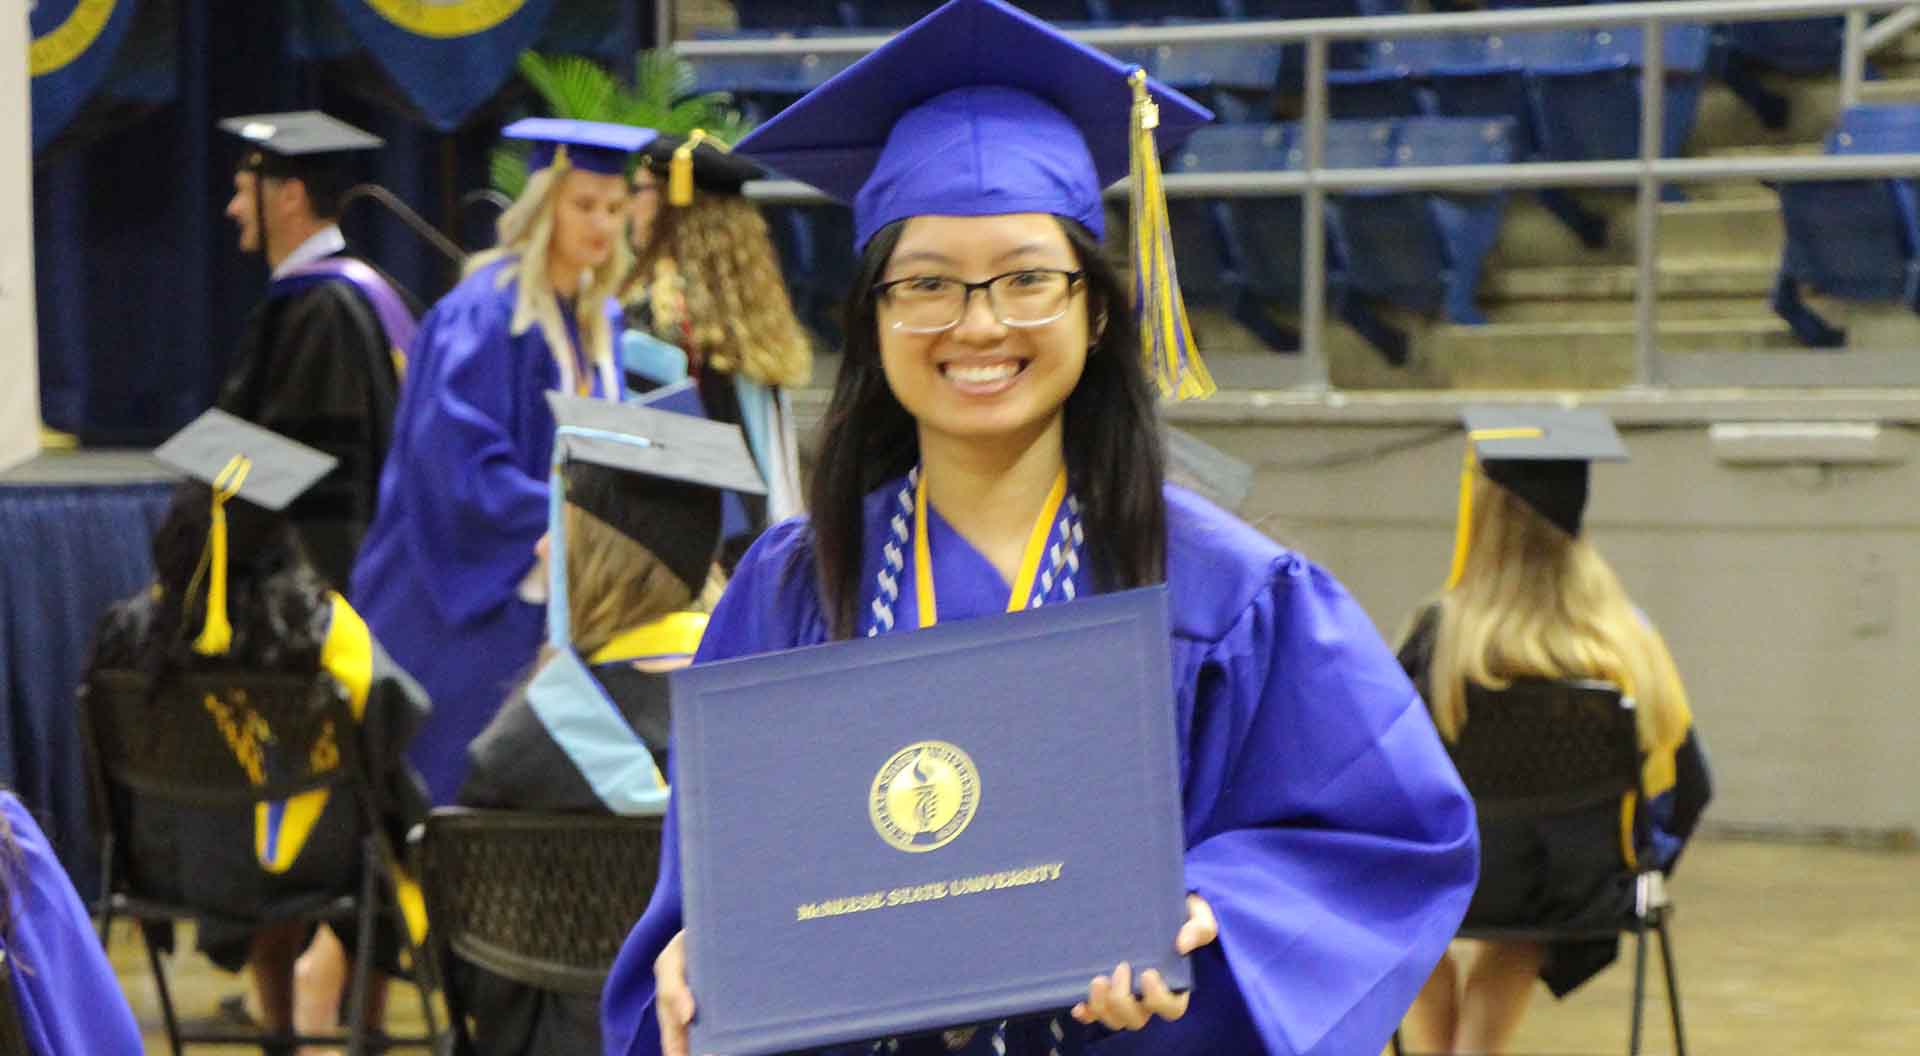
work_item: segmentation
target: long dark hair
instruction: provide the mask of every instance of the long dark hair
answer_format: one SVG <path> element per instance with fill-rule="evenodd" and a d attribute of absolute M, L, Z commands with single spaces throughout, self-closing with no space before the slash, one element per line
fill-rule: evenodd
<path fill-rule="evenodd" d="M 227 502 L 228 616 L 233 629 L 233 642 L 225 657 L 201 657 L 191 651 L 191 643 L 205 619 L 209 571 L 200 567 L 211 527 L 211 490 L 205 483 L 187 482 L 176 488 L 168 510 L 151 543 L 159 597 L 139 648 L 139 667 L 158 681 L 184 667 L 244 666 L 251 668 L 300 671 L 316 668 L 331 614 L 326 584 L 312 566 L 291 523 L 283 516 L 239 499 Z"/>
<path fill-rule="evenodd" d="M 1125 285 L 1093 236 L 1078 222 L 1059 220 L 1085 274 L 1089 311 L 1107 322 L 1089 353 L 1082 376 L 1064 404 L 1064 455 L 1069 479 L 1081 505 L 1089 565 L 1097 590 L 1124 589 L 1163 581 L 1165 561 L 1164 457 L 1157 428 L 1154 396 L 1139 357 L 1139 342 Z M 861 603 L 864 496 L 884 482 L 905 474 L 919 459 L 917 425 L 889 388 L 880 363 L 875 286 L 900 238 L 905 220 L 882 229 L 869 242 L 842 310 L 846 334 L 843 360 L 819 434 L 818 455 L 809 484 L 809 509 L 822 610 L 834 639 L 853 636 Z"/>

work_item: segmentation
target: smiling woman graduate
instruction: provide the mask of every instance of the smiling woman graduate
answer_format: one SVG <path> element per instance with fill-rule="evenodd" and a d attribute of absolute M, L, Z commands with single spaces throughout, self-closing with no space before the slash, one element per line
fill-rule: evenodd
<path fill-rule="evenodd" d="M 466 770 L 466 749 L 517 676 L 534 661 L 541 638 L 543 606 L 520 590 L 546 524 L 548 466 L 555 426 L 544 395 L 553 390 L 614 401 L 625 393 L 613 353 L 608 314 L 611 292 L 628 267 L 622 230 L 627 199 L 626 160 L 655 135 L 649 130 L 590 122 L 531 118 L 508 127 L 503 134 L 535 141 L 529 184 L 499 221 L 499 245 L 469 261 L 467 275 L 424 319 L 410 353 L 409 374 L 394 425 L 392 450 L 381 478 L 378 511 L 353 571 L 351 598 L 396 659 L 426 687 L 437 707 L 413 747 L 435 803 L 450 803 Z"/>
<path fill-rule="evenodd" d="M 1475 881 L 1476 843 L 1472 809 L 1415 691 L 1359 606 L 1327 573 L 1184 489 L 1166 485 L 1152 393 L 1203 394 L 1210 387 L 1191 353 L 1169 258 L 1156 148 L 1171 148 L 1209 115 L 1188 101 L 998 0 L 953 0 L 744 139 L 735 150 L 852 204 L 861 263 L 847 302 L 848 345 L 822 429 L 807 518 L 776 525 L 747 554 L 713 615 L 696 663 L 1068 602 L 1082 595 L 1166 582 L 1172 606 L 1172 686 L 1180 754 L 1190 920 L 1167 941 L 1192 957 L 1194 988 L 1175 995 L 1151 972 L 1136 981 L 1126 964 L 1090 981 L 1083 1002 L 1048 1019 L 961 1025 L 931 1038 L 877 1040 L 835 1052 L 1356 1054 L 1378 1052 L 1454 933 Z M 670 813 L 659 885 L 606 985 L 603 1014 L 608 1053 L 683 1053 L 700 994 L 687 984 L 676 832 Z M 1132 170 L 1135 298 L 1100 250 L 1103 189 Z"/>

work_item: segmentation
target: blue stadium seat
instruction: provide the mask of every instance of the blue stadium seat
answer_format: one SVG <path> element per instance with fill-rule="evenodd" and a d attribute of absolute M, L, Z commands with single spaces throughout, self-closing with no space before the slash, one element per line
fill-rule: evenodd
<path fill-rule="evenodd" d="M 838 0 L 736 0 L 734 5 L 740 29 L 800 30 L 822 26 L 857 26 L 852 4 Z"/>
<path fill-rule="evenodd" d="M 1183 92 L 1214 111 L 1218 120 L 1231 123 L 1271 121 L 1275 86 L 1279 76 L 1281 60 L 1280 47 L 1266 44 L 1216 43 L 1114 49 L 1113 54 L 1122 61 L 1140 65 L 1160 81 Z"/>
<path fill-rule="evenodd" d="M 1576 161 L 1633 157 L 1639 155 L 1643 32 L 1636 27 L 1592 31 L 1573 53 L 1537 60 L 1529 67 L 1535 83 L 1543 136 L 1542 151 L 1551 160 Z M 1710 37 L 1704 25 L 1667 26 L 1663 33 L 1663 63 L 1667 72 L 1663 127 L 1663 155 L 1677 155 L 1692 132 L 1697 116 Z"/>
<path fill-rule="evenodd" d="M 1228 12 L 1221 7 L 1221 0 L 1106 0 L 1093 0 L 1099 7 L 1094 16 L 1103 21 L 1125 24 L 1155 23 L 1167 20 L 1200 19 L 1228 17 Z"/>
<path fill-rule="evenodd" d="M 1348 281 L 1355 291 L 1420 313 L 1433 314 L 1445 308 L 1451 320 L 1464 323 L 1485 322 L 1473 301 L 1481 267 L 1497 236 L 1504 204 L 1503 195 L 1464 196 L 1450 209 L 1437 208 L 1438 196 L 1416 192 L 1361 192 L 1337 195 L 1333 207 L 1335 228 L 1348 266 Z M 1511 121 L 1497 118 L 1410 119 L 1387 126 L 1389 150 L 1384 158 L 1341 158 L 1347 164 L 1361 161 L 1393 167 L 1484 163 L 1510 160 Z"/>
<path fill-rule="evenodd" d="M 1196 283 L 1202 303 L 1219 303 L 1273 347 L 1292 347 L 1292 340 L 1276 335 L 1271 312 L 1294 312 L 1302 295 L 1303 279 L 1300 264 L 1303 219 L 1301 199 L 1292 195 L 1180 201 L 1173 218 L 1176 246 L 1183 284 Z M 1294 126 L 1210 126 L 1199 131 L 1169 162 L 1170 172 L 1294 170 L 1304 164 L 1304 147 Z M 1340 238 L 1335 205 L 1330 203 L 1327 273 L 1328 302 L 1332 312 L 1376 347 L 1392 364 L 1403 364 L 1407 356 L 1407 335 L 1382 321 L 1363 297 L 1351 296 L 1347 277 L 1350 258 Z M 1390 122 L 1335 122 L 1328 127 L 1324 163 L 1330 167 L 1386 166 L 1392 158 L 1394 125 Z M 1214 246 L 1194 245 L 1211 232 Z M 1217 277 L 1190 274 L 1212 268 Z"/>
<path fill-rule="evenodd" d="M 1344 18 L 1382 16 L 1407 13 L 1408 0 L 1219 0 L 1226 16 L 1253 19 L 1307 18 Z"/>
<path fill-rule="evenodd" d="M 1365 119 L 1413 116 L 1432 111 L 1433 104 L 1421 86 L 1422 68 L 1416 61 L 1425 40 L 1413 38 L 1405 41 L 1387 40 L 1365 42 L 1360 49 L 1358 65 L 1328 70 L 1329 115 L 1338 119 Z"/>
<path fill-rule="evenodd" d="M 1801 299 L 1801 284 L 1829 295 L 1850 300 L 1903 303 L 1920 313 L 1920 198 L 1911 179 L 1892 180 L 1799 182 L 1779 186 L 1786 239 L 1781 268 L 1773 294 L 1773 308 L 1788 322 L 1802 342 L 1812 347 L 1837 347 L 1845 343 L 1845 333 L 1829 324 Z M 1920 106 L 1861 106 L 1848 109 L 1826 146 L 1830 154 L 1854 154 L 1920 152 Z"/>
<path fill-rule="evenodd" d="M 1547 161 L 1543 124 L 1528 67 L 1537 63 L 1574 62 L 1584 55 L 1588 44 L 1587 31 L 1547 31 L 1457 38 L 1450 47 L 1421 57 L 1435 112 L 1443 116 L 1506 117 L 1514 121 L 1514 161 Z M 1548 188 L 1537 191 L 1539 202 L 1592 249 L 1605 245 L 1607 237 L 1605 218 L 1582 206 L 1564 190 Z"/>
<path fill-rule="evenodd" d="M 1793 73 L 1812 74 L 1832 72 L 1839 68 L 1844 38 L 1844 19 L 1839 16 L 1791 21 L 1732 23 L 1719 27 L 1716 40 L 1732 54 L 1765 67 Z"/>
<path fill-rule="evenodd" d="M 1452 323 L 1474 325 L 1486 322 L 1474 299 L 1485 262 L 1497 242 L 1504 217 L 1506 192 L 1464 193 L 1445 192 L 1428 195 L 1427 205 L 1443 239 L 1445 262 L 1444 315 Z M 1428 118 L 1402 122 L 1395 158 L 1395 165 L 1405 167 L 1507 163 L 1513 160 L 1514 126 L 1510 119 L 1466 119 Z"/>
<path fill-rule="evenodd" d="M 1167 200 L 1176 261 L 1183 294 L 1191 308 L 1209 307 L 1224 310 L 1274 350 L 1297 350 L 1297 336 L 1276 325 L 1268 311 L 1269 304 L 1286 293 L 1256 295 L 1245 249 L 1236 230 L 1236 210 L 1255 201 L 1173 197 Z M 1290 125 L 1221 124 L 1201 127 L 1167 163 L 1168 172 L 1236 172 L 1282 170 L 1288 167 Z M 1297 202 L 1290 216 L 1296 236 L 1300 226 Z M 1298 303 L 1298 282 L 1292 286 L 1293 303 Z"/>
<path fill-rule="evenodd" d="M 1766 86 L 1761 79 L 1762 71 L 1775 70 L 1804 74 L 1827 73 L 1838 69 L 1843 46 L 1844 18 L 1832 17 L 1794 21 L 1726 24 L 1715 28 L 1710 67 L 1712 74 L 1719 79 L 1771 129 L 1785 129 L 1790 115 L 1791 101 Z M 1879 76 L 1869 64 L 1867 75 L 1870 80 Z"/>

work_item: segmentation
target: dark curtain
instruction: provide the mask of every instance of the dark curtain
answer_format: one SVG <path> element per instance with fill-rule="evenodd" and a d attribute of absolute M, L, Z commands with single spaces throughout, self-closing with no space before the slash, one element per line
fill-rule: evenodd
<path fill-rule="evenodd" d="M 388 140 L 362 175 L 392 191 L 435 226 L 446 229 L 463 193 L 486 185 L 486 154 L 502 122 L 529 111 L 533 104 L 516 80 L 456 134 L 438 135 L 419 123 L 406 103 L 366 54 L 344 48 L 322 0 L 143 0 L 138 21 L 99 96 L 36 161 L 33 191 L 43 418 L 91 445 L 149 446 L 159 441 L 210 405 L 251 308 L 261 299 L 267 275 L 262 259 L 238 253 L 234 229 L 223 215 L 241 145 L 215 128 L 218 118 L 240 114 L 314 108 L 327 110 Z M 624 70 L 651 38 L 651 0 L 559 0 L 541 49 L 585 51 Z M 341 223 L 355 250 L 382 267 L 425 304 L 446 292 L 457 268 L 369 201 L 353 205 Z"/>
<path fill-rule="evenodd" d="M 39 819 L 80 890 L 90 896 L 97 888 L 97 864 L 90 855 L 87 782 L 75 716 L 75 693 L 84 669 L 96 623 L 111 603 L 135 593 L 153 578 L 148 538 L 163 516 L 171 484 L 0 486 L 0 584 L 0 699 L 5 705 L 0 729 L 0 784 L 15 790 Z"/>

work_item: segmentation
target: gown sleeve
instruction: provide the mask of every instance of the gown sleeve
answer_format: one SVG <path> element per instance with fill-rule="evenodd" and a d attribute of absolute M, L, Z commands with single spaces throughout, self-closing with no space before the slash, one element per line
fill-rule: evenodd
<path fill-rule="evenodd" d="M 1112 1037 L 1095 1048 L 1101 1056 L 1258 1051 L 1297 1056 L 1343 1056 L 1380 1051 L 1462 921 L 1478 875 L 1477 833 L 1472 806 L 1415 691 L 1366 616 L 1338 583 L 1309 563 L 1289 553 L 1277 559 L 1269 583 L 1217 641 L 1175 640 L 1182 726 L 1187 733 L 1183 759 L 1187 886 L 1209 902 L 1219 922 L 1219 941 L 1196 955 L 1192 1005 L 1184 1020 Z"/>
<path fill-rule="evenodd" d="M 784 649 L 821 636 L 819 610 L 811 584 L 810 534 L 803 519 L 797 518 L 771 528 L 747 551 L 711 617 L 694 664 Z M 603 991 L 602 1018 L 603 1050 L 609 1056 L 652 1056 L 659 1053 L 658 1026 L 654 1011 L 653 961 L 682 927 L 676 812 L 671 798 L 664 825 L 659 873 L 649 905 L 623 945 Z M 674 754 L 669 750 L 667 774 L 670 788 L 674 781 Z"/>
<path fill-rule="evenodd" d="M 144 1050 L 138 1028 L 82 903 L 37 824 L 13 795 L 0 792 L 0 801 L 18 856 L 6 876 L 7 926 L 3 947 L 12 994 L 29 1051 L 37 1056 L 138 1056 Z"/>
<path fill-rule="evenodd" d="M 534 562 L 532 543 L 544 532 L 548 485 L 544 471 L 530 474 L 516 445 L 513 427 L 526 402 L 540 400 L 508 334 L 505 307 L 476 297 L 438 306 L 423 325 L 412 358 L 416 373 L 407 384 L 427 387 L 404 422 L 412 464 L 405 467 L 407 486 L 416 491 L 417 501 L 407 504 L 414 515 L 404 525 L 406 552 L 417 567 L 426 570 L 427 599 L 451 625 L 467 624 L 505 604 L 517 603 L 516 587 Z"/>

